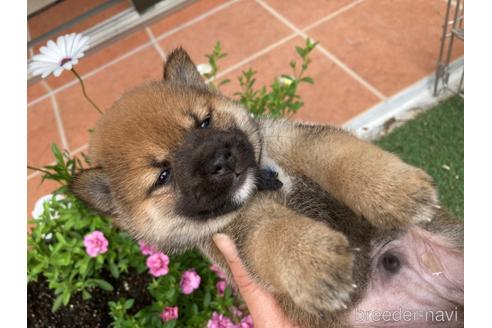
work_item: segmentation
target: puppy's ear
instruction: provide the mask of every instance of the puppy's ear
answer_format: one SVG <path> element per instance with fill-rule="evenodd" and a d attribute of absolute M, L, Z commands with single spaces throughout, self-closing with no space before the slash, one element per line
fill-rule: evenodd
<path fill-rule="evenodd" d="M 116 212 L 114 205 L 113 199 L 106 176 L 101 168 L 90 168 L 82 171 L 74 176 L 70 184 L 69 188 L 73 193 L 90 206 L 102 214 L 110 216 L 114 215 Z"/>
<path fill-rule="evenodd" d="M 164 75 L 163 77 L 165 81 L 201 88 L 207 88 L 206 84 L 198 71 L 195 65 L 185 50 L 180 47 L 172 51 L 168 57 L 164 66 Z"/>

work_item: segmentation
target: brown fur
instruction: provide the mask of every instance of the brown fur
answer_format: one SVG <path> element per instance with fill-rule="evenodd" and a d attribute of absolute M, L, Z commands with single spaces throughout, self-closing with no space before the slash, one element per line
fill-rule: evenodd
<path fill-rule="evenodd" d="M 98 210 L 112 217 L 119 226 L 129 231 L 135 238 L 159 245 L 166 252 L 179 252 L 196 246 L 206 255 L 226 269 L 222 258 L 211 240 L 212 233 L 225 232 L 235 240 L 242 260 L 256 280 L 273 292 L 291 318 L 306 327 L 333 325 L 342 327 L 345 308 L 354 304 L 363 292 L 368 275 L 370 241 L 381 231 L 433 219 L 437 197 L 430 177 L 422 171 L 404 163 L 396 157 L 369 143 L 360 140 L 343 130 L 329 126 L 301 124 L 285 120 L 254 120 L 235 102 L 207 88 L 186 53 L 178 48 L 170 57 L 165 67 L 164 81 L 148 83 L 127 93 L 108 110 L 97 124 L 91 140 L 91 150 L 95 168 L 80 173 L 71 184 L 74 193 Z M 173 153 L 181 148 L 187 132 L 196 128 L 196 122 L 210 113 L 213 118 L 214 128 L 224 130 L 238 128 L 247 135 L 259 167 L 274 167 L 284 185 L 280 191 L 259 193 L 251 197 L 240 209 L 211 220 L 190 220 L 173 210 L 179 191 L 172 185 L 149 191 L 160 171 L 152 164 L 166 160 L 173 164 Z"/>

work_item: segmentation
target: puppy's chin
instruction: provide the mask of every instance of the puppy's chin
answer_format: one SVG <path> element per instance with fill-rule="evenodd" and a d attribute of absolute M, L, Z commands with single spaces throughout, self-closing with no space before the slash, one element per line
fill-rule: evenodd
<path fill-rule="evenodd" d="M 205 198 L 198 201 L 196 203 L 187 199 L 181 199 L 177 208 L 177 212 L 182 216 L 189 218 L 189 219 L 202 221 L 214 219 L 237 210 L 250 199 L 257 189 L 256 182 L 257 169 L 250 166 L 242 175 L 230 188 L 228 192 L 218 197 L 206 198 L 209 195 L 204 195 Z"/>

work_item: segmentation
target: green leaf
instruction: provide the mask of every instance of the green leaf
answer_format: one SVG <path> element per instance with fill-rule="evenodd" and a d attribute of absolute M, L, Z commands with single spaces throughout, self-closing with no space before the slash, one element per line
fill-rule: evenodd
<path fill-rule="evenodd" d="M 66 240 L 60 232 L 56 232 L 55 235 L 60 243 L 66 244 L 67 242 Z"/>
<path fill-rule="evenodd" d="M 110 260 L 109 262 L 109 266 L 111 273 L 114 278 L 119 278 L 119 276 L 120 274 L 118 269 L 113 260 Z"/>
<path fill-rule="evenodd" d="M 56 160 L 58 164 L 60 163 L 64 163 L 63 156 L 60 150 L 56 144 L 54 142 L 51 146 L 51 148 L 53 155 L 54 155 Z"/>
<path fill-rule="evenodd" d="M 82 289 L 82 294 L 83 300 L 87 300 L 91 298 L 91 295 L 88 291 L 84 289 L 83 291 Z"/>
<path fill-rule="evenodd" d="M 89 259 L 87 258 L 83 258 L 85 259 L 81 260 L 80 265 L 79 272 L 81 275 L 85 275 L 87 272 L 89 263 Z"/>
<path fill-rule="evenodd" d="M 227 84 L 231 82 L 230 79 L 225 79 L 223 80 L 218 83 L 218 87 L 222 86 L 223 85 Z"/>
<path fill-rule="evenodd" d="M 127 300 L 126 300 L 124 304 L 124 308 L 128 310 L 129 309 L 133 306 L 134 302 L 134 299 L 129 299 Z"/>
<path fill-rule="evenodd" d="M 167 300 L 171 300 L 175 294 L 175 289 L 173 288 L 169 289 L 165 294 L 166 295 L 164 295 Z"/>
<path fill-rule="evenodd" d="M 168 321 L 165 326 L 165 328 L 174 328 L 176 326 L 177 322 L 176 320 L 171 320 L 173 321 Z"/>
<path fill-rule="evenodd" d="M 33 267 L 29 267 L 28 265 L 28 271 L 30 275 L 35 276 L 39 274 L 44 268 L 45 267 L 44 263 L 40 263 L 36 265 Z"/>
<path fill-rule="evenodd" d="M 195 316 L 199 314 L 199 309 L 197 305 L 198 304 L 193 303 L 192 305 L 192 309 L 191 307 L 193 315 Z"/>
<path fill-rule="evenodd" d="M 104 262 L 104 257 L 99 255 L 97 256 L 96 257 L 96 262 L 99 264 L 103 264 Z"/>
<path fill-rule="evenodd" d="M 209 304 L 210 306 L 211 299 L 211 295 L 209 291 L 207 290 L 205 293 L 203 301 L 203 306 L 204 308 L 208 308 Z"/>
<path fill-rule="evenodd" d="M 55 300 L 52 306 L 52 309 L 51 309 L 53 313 L 57 311 L 62 304 L 63 300 L 63 299 L 62 295 L 59 295 Z"/>
<path fill-rule="evenodd" d="M 96 286 L 106 291 L 113 291 L 114 289 L 112 285 L 106 281 L 101 279 L 90 279 L 89 281 L 88 279 L 88 284 Z"/>
<path fill-rule="evenodd" d="M 303 82 L 305 82 L 310 84 L 314 84 L 314 80 L 310 77 L 305 77 L 300 80 Z"/>
<path fill-rule="evenodd" d="M 70 292 L 69 290 L 65 290 L 63 294 L 62 295 L 63 303 L 65 306 L 68 305 L 68 304 L 70 300 L 70 296 L 71 298 Z"/>

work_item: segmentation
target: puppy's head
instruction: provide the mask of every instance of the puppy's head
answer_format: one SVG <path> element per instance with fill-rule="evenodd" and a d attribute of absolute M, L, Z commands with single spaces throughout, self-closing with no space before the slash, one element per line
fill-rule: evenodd
<path fill-rule="evenodd" d="M 218 230 L 232 219 L 232 212 L 245 203 L 254 191 L 257 166 L 261 152 L 261 141 L 255 122 L 246 111 L 235 102 L 209 89 L 184 49 L 176 49 L 168 58 L 164 68 L 164 77 L 162 81 L 147 83 L 123 95 L 100 119 L 91 138 L 91 152 L 94 168 L 83 171 L 74 178 L 71 187 L 72 191 L 95 209 L 113 218 L 117 225 L 133 233 L 136 238 L 143 238 L 170 248 L 183 247 Z"/>

